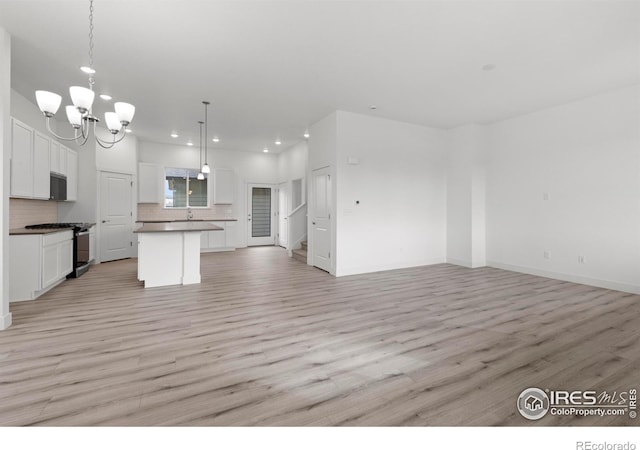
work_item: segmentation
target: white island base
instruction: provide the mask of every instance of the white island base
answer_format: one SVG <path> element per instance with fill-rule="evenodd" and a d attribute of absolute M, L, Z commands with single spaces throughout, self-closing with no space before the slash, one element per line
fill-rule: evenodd
<path fill-rule="evenodd" d="M 181 285 L 196 284 L 201 282 L 200 267 L 200 237 L 201 231 L 207 231 L 222 230 L 222 228 L 206 223 L 184 223 L 180 224 L 168 223 L 157 223 L 155 224 L 146 224 L 135 231 L 138 235 L 138 280 L 144 281 L 144 288 L 174 285 Z"/>

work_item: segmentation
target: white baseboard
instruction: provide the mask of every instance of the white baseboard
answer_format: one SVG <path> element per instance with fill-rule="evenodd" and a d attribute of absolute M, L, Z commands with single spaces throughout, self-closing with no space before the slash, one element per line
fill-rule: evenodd
<path fill-rule="evenodd" d="M 473 268 L 472 267 L 471 261 L 464 260 L 453 258 L 446 258 L 446 263 L 465 267 L 469 268 Z"/>
<path fill-rule="evenodd" d="M 500 269 L 518 272 L 533 275 L 581 284 L 636 294 L 640 294 L 640 285 L 636 285 L 601 279 L 593 278 L 570 274 L 548 271 L 540 269 L 502 263 L 494 261 L 487 261 L 487 266 Z"/>
<path fill-rule="evenodd" d="M 342 269 L 336 272 L 335 276 L 338 277 L 353 275 L 376 272 L 409 268 L 445 263 L 447 259 L 443 258 L 435 258 L 427 260 L 416 261 L 407 263 L 403 263 L 386 265 L 376 265 Z"/>
<path fill-rule="evenodd" d="M 0 330 L 4 330 L 10 327 L 12 323 L 12 313 L 8 313 L 0 317 Z"/>

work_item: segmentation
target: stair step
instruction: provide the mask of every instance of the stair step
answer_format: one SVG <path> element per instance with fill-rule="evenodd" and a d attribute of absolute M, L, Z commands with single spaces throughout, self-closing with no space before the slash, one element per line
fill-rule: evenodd
<path fill-rule="evenodd" d="M 307 241 L 303 241 L 301 242 L 302 248 L 302 249 L 306 251 L 307 249 L 307 243 L 308 245 Z"/>
<path fill-rule="evenodd" d="M 294 249 L 293 251 L 292 249 L 292 254 L 293 258 L 297 260 L 306 264 L 307 262 L 307 251 L 303 249 Z"/>

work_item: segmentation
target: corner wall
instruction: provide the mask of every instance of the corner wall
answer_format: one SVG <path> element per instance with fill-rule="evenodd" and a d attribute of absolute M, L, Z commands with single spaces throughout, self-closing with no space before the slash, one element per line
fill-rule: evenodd
<path fill-rule="evenodd" d="M 337 111 L 337 188 L 336 221 L 337 225 L 336 246 L 336 276 L 346 275 L 441 263 L 446 260 L 446 185 L 444 135 L 442 130 L 364 115 Z"/>
<path fill-rule="evenodd" d="M 487 263 L 495 267 L 631 292 L 640 293 L 640 86 L 636 85 L 490 125 L 487 195 Z"/>
<path fill-rule="evenodd" d="M 0 162 L 0 170 L 2 177 L 0 184 L 0 228 L 2 233 L 0 237 L 0 331 L 8 328 L 12 322 L 12 317 L 9 311 L 9 221 L 10 163 L 10 150 L 11 146 L 10 129 L 11 67 L 11 37 L 4 29 L 0 27 L 0 147 L 1 151 Z"/>

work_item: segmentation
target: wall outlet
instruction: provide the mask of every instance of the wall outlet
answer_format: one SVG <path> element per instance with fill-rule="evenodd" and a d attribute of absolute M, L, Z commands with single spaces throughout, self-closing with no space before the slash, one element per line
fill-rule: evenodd
<path fill-rule="evenodd" d="M 586 262 L 586 257 L 583 255 L 579 255 L 578 258 L 578 262 L 582 264 L 585 264 Z"/>
<path fill-rule="evenodd" d="M 543 195 L 543 200 L 548 201 L 546 200 L 550 200 L 550 194 L 548 192 L 544 192 Z"/>
<path fill-rule="evenodd" d="M 551 251 L 549 250 L 545 250 L 543 254 L 545 260 L 546 259 L 551 259 Z"/>

